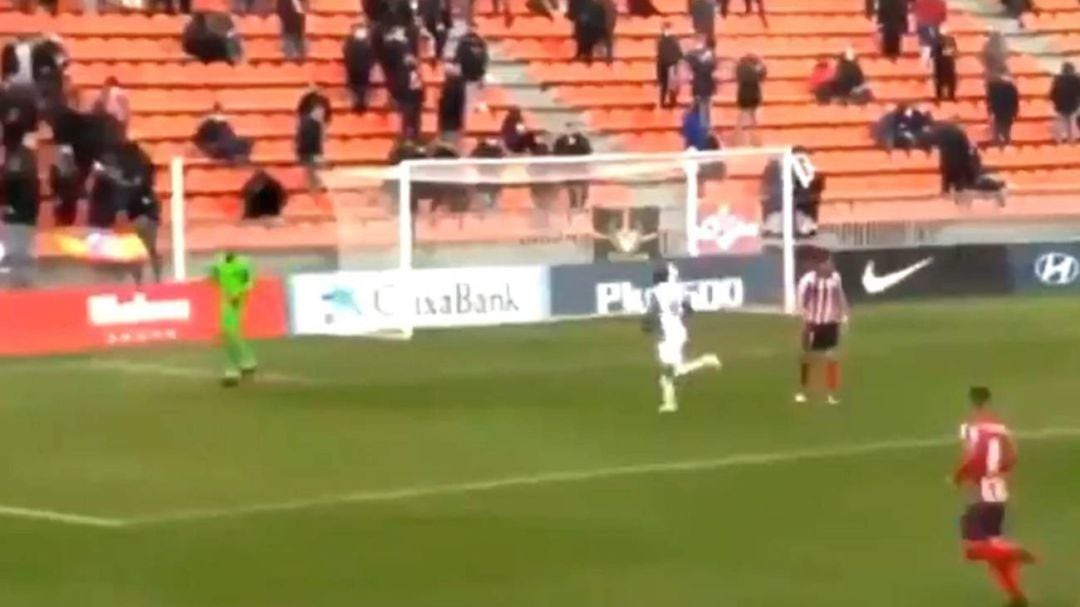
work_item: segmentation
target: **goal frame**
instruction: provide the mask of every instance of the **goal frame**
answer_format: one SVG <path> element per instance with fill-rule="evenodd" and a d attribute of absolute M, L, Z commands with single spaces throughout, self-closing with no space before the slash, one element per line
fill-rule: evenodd
<path fill-rule="evenodd" d="M 712 151 L 689 150 L 677 152 L 641 153 L 607 153 L 584 156 L 556 156 L 516 157 L 496 159 L 423 159 L 407 160 L 393 167 L 398 185 L 398 227 L 399 249 L 398 270 L 405 273 L 413 269 L 412 210 L 410 202 L 412 193 L 412 177 L 419 168 L 466 164 L 473 166 L 513 166 L 525 163 L 539 165 L 566 165 L 579 163 L 585 160 L 592 163 L 647 162 L 651 161 L 679 163 L 686 176 L 685 214 L 688 254 L 691 258 L 699 256 L 696 239 L 691 236 L 697 231 L 699 190 L 697 176 L 701 163 L 722 161 L 733 158 L 753 156 L 766 156 L 780 159 L 782 197 L 782 251 L 783 313 L 791 315 L 796 312 L 795 230 L 794 221 L 794 146 L 771 146 Z"/>

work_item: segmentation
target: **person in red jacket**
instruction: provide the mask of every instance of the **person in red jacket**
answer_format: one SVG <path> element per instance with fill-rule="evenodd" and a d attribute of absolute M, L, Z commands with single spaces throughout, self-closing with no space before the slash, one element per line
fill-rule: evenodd
<path fill-rule="evenodd" d="M 1020 586 L 1019 575 L 1020 565 L 1034 562 L 1034 556 L 1023 547 L 1002 537 L 1007 502 L 1009 497 L 1007 478 L 1017 463 L 1017 451 L 1010 430 L 990 409 L 991 394 L 988 388 L 979 386 L 970 388 L 969 399 L 973 409 L 967 420 L 960 426 L 960 435 L 963 445 L 961 460 L 951 477 L 952 482 L 969 493 L 969 502 L 961 519 L 961 530 L 965 557 L 970 561 L 985 561 L 994 580 L 1008 596 L 1011 607 L 1027 606 L 1027 600 Z"/>
<path fill-rule="evenodd" d="M 930 51 L 940 32 L 940 28 L 947 18 L 947 6 L 945 0 L 913 0 L 912 11 L 916 26 L 916 31 L 924 63 L 929 62 Z"/>

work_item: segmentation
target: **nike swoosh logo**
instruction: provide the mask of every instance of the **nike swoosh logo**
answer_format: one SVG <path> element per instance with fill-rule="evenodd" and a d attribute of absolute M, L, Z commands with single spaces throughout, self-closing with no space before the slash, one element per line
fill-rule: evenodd
<path fill-rule="evenodd" d="M 875 274 L 875 266 L 873 260 L 869 261 L 865 267 L 862 277 L 862 284 L 865 290 L 869 294 L 876 294 L 881 293 L 889 289 L 902 282 L 917 272 L 931 264 L 933 260 L 933 257 L 928 257 L 906 268 L 880 276 Z"/>

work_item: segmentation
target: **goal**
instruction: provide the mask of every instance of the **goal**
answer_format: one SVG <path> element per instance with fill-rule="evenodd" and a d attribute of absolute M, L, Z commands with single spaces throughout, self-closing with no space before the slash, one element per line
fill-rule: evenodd
<path fill-rule="evenodd" d="M 647 277 L 661 260 L 676 262 L 685 281 L 698 283 L 703 293 L 719 285 L 736 286 L 731 297 L 720 297 L 714 308 L 791 313 L 795 308 L 794 183 L 807 180 L 807 168 L 789 148 L 744 148 L 722 151 L 434 160 L 411 160 L 392 167 L 339 166 L 321 173 L 331 206 L 336 271 L 290 277 L 295 329 L 300 333 L 410 337 L 415 328 L 542 321 L 614 313 L 635 313 L 648 288 Z M 590 300 L 604 288 L 604 306 Z"/>

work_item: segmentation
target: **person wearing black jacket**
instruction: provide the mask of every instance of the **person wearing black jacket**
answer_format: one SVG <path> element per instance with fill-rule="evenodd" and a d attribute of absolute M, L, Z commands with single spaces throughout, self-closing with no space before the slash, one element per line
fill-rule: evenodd
<path fill-rule="evenodd" d="M 306 58 L 306 11 L 301 0 L 276 0 L 276 12 L 280 22 L 283 55 L 288 59 L 301 62 Z"/>
<path fill-rule="evenodd" d="M 80 171 L 76 162 L 74 150 L 71 145 L 57 143 L 56 150 L 56 156 L 50 169 L 50 188 L 56 198 L 54 209 L 54 224 L 59 227 L 66 227 L 75 224 L 78 212 L 78 203 L 85 194 L 85 174 Z"/>
<path fill-rule="evenodd" d="M 657 40 L 656 63 L 657 80 L 659 91 L 659 107 L 674 107 L 677 103 L 678 91 L 676 85 L 678 64 L 682 60 L 683 54 L 678 38 L 670 33 L 670 24 L 665 21 L 662 26 L 660 34 Z"/>
<path fill-rule="evenodd" d="M 576 44 L 575 59 L 584 61 L 588 64 L 592 63 L 594 56 L 595 48 L 605 36 L 606 14 L 604 6 L 599 0 L 582 0 L 582 4 L 573 23 L 573 34 Z"/>
<path fill-rule="evenodd" d="M 31 58 L 33 78 L 48 113 L 64 101 L 64 75 L 68 60 L 67 56 L 59 36 L 51 34 L 34 42 L 31 54 Z"/>
<path fill-rule="evenodd" d="M 491 210 L 497 207 L 501 187 L 498 183 L 502 168 L 498 166 L 491 166 L 479 165 L 478 170 L 481 180 L 476 186 L 476 191 L 481 200 L 484 210 Z M 471 158 L 484 159 L 500 159 L 505 157 L 505 152 L 496 139 L 484 137 L 478 141 L 471 154 Z"/>
<path fill-rule="evenodd" d="M 5 254 L 3 261 L 10 270 L 12 286 L 19 288 L 31 286 L 34 260 L 34 241 L 40 205 L 40 182 L 36 155 L 32 135 L 19 140 L 6 148 L 0 176 L 0 200 L 3 212 Z"/>
<path fill-rule="evenodd" d="M 364 25 L 356 24 L 350 36 L 343 43 L 343 56 L 346 74 L 346 82 L 352 98 L 352 110 L 363 113 L 367 110 L 368 98 L 368 92 L 374 60 L 374 55 L 371 43 L 368 37 L 368 31 Z"/>
<path fill-rule="evenodd" d="M 877 0 L 877 6 L 876 15 L 881 38 L 882 54 L 895 62 L 902 54 L 902 36 L 907 32 L 908 14 L 908 0 Z"/>
<path fill-rule="evenodd" d="M 482 83 L 485 77 L 489 59 L 487 44 L 479 34 L 470 27 L 460 39 L 456 49 L 454 61 L 459 66 L 461 74 L 468 83 Z"/>
<path fill-rule="evenodd" d="M 287 193 L 281 183 L 263 169 L 257 169 L 245 183 L 241 191 L 244 203 L 243 214 L 243 219 L 250 219 L 273 218 L 278 217 L 287 201 Z"/>
<path fill-rule="evenodd" d="M 568 123 L 566 132 L 557 138 L 552 149 L 553 156 L 586 156 L 592 153 L 591 143 L 586 137 L 572 128 Z M 588 202 L 589 181 L 570 181 L 565 184 L 571 210 L 582 210 Z"/>
<path fill-rule="evenodd" d="M 146 250 L 154 282 L 161 282 L 162 274 L 162 257 L 158 249 L 157 240 L 160 224 L 161 205 L 156 192 L 156 173 L 152 161 L 147 153 L 135 142 L 126 142 L 120 146 L 117 152 L 123 181 L 122 194 L 123 209 L 134 227 L 135 233 Z M 137 264 L 132 270 L 136 284 L 143 284 L 143 264 Z"/>
<path fill-rule="evenodd" d="M 691 17 L 691 22 L 693 30 L 698 36 L 705 36 L 707 47 L 712 48 L 715 44 L 715 18 L 717 10 L 716 0 L 690 0 L 688 6 L 688 11 Z"/>
<path fill-rule="evenodd" d="M 521 154 L 527 152 L 531 142 L 531 137 L 526 126 L 521 108 L 516 106 L 511 106 L 500 127 L 500 134 L 503 148 L 511 154 Z"/>
<path fill-rule="evenodd" d="M 234 163 L 245 163 L 250 156 L 253 144 L 251 139 L 238 136 L 228 121 L 219 103 L 215 103 L 210 113 L 200 124 L 193 138 L 193 142 L 198 149 L 209 158 Z"/>
<path fill-rule="evenodd" d="M 115 226 L 119 212 L 125 209 L 125 187 L 124 174 L 118 151 L 119 145 L 111 145 L 103 151 L 98 160 L 94 163 L 92 175 L 92 184 L 89 195 L 88 226 L 97 230 L 112 230 Z"/>
<path fill-rule="evenodd" d="M 972 147 L 970 140 L 961 126 L 954 122 L 949 121 L 936 124 L 934 136 L 939 155 L 939 168 L 941 179 L 941 194 L 946 195 L 952 193 L 957 195 L 973 186 L 976 176 L 973 172 L 970 151 Z"/>
<path fill-rule="evenodd" d="M 300 116 L 298 121 L 296 134 L 295 149 L 297 160 L 305 169 L 309 189 L 313 192 L 317 191 L 321 186 L 318 171 L 323 159 L 326 122 L 326 116 L 322 105 L 313 105 L 309 112 Z"/>
<path fill-rule="evenodd" d="M 449 0 L 418 0 L 418 13 L 423 26 L 434 42 L 434 53 L 432 59 L 433 63 L 442 57 L 452 23 L 450 5 Z"/>
<path fill-rule="evenodd" d="M 746 55 L 740 59 L 736 65 L 735 72 L 737 83 L 736 104 L 739 109 L 736 125 L 736 137 L 740 140 L 744 140 L 743 135 L 749 130 L 757 130 L 757 111 L 763 101 L 762 84 L 767 74 L 766 66 L 760 57 L 753 55 Z"/>
<path fill-rule="evenodd" d="M 321 110 L 322 122 L 326 125 L 330 125 L 332 118 L 332 110 L 330 102 L 326 95 L 321 92 L 316 83 L 313 80 L 298 101 L 296 112 L 298 118 L 307 115 L 311 114 L 313 110 L 317 108 Z"/>
<path fill-rule="evenodd" d="M 695 105 L 701 113 L 701 121 L 705 130 L 711 131 L 711 118 L 712 98 L 716 92 L 716 75 L 717 59 L 715 54 L 709 46 L 709 40 L 707 36 L 699 36 L 699 42 L 698 47 L 686 55 L 686 60 L 691 72 L 691 87 Z"/>
<path fill-rule="evenodd" d="M 0 128 L 3 134 L 2 139 L 3 147 L 9 149 L 20 147 L 25 136 L 37 131 L 40 118 L 37 95 L 33 86 L 16 84 L 9 81 L 0 86 Z"/>
<path fill-rule="evenodd" d="M 935 97 L 938 102 L 944 100 L 955 101 L 956 97 L 957 77 L 956 63 L 958 52 L 957 40 L 942 26 L 931 47 L 931 53 L 935 93 Z"/>
<path fill-rule="evenodd" d="M 447 64 L 444 69 L 444 81 L 442 85 L 438 105 L 438 127 L 439 139 L 455 145 L 459 143 L 461 133 L 465 127 L 466 93 L 466 81 L 459 68 L 454 64 Z"/>
<path fill-rule="evenodd" d="M 992 140 L 1001 147 L 1011 144 L 1011 132 L 1013 124 L 1018 116 L 1020 96 L 1017 86 L 1007 74 L 1001 74 L 987 82 L 986 88 L 988 112 L 991 120 Z"/>
<path fill-rule="evenodd" d="M 182 35 L 182 47 L 185 53 L 204 63 L 224 62 L 234 65 L 242 59 L 243 53 L 238 33 L 230 15 L 223 13 L 209 13 L 199 12 L 194 14 L 185 26 Z"/>
<path fill-rule="evenodd" d="M 1054 138 L 1059 143 L 1067 138 L 1070 143 L 1075 142 L 1077 117 L 1080 112 L 1080 78 L 1077 74 L 1075 67 L 1071 62 L 1066 61 L 1062 65 L 1060 73 L 1054 77 L 1050 93 L 1050 97 L 1055 113 Z"/>

